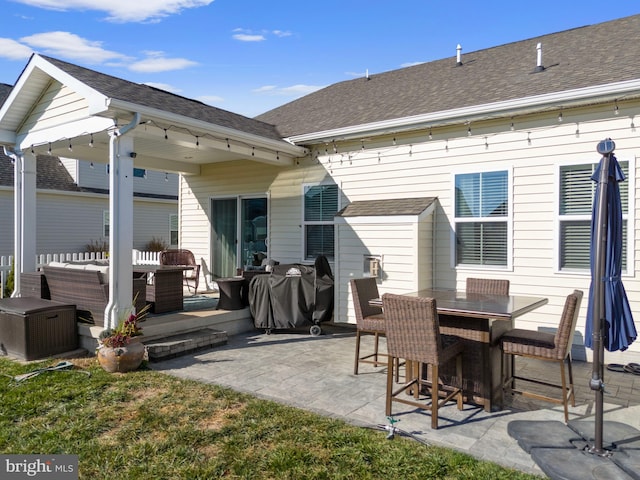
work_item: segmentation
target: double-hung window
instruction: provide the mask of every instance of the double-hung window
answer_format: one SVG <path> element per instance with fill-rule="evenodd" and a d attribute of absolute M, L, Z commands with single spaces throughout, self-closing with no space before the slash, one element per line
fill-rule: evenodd
<path fill-rule="evenodd" d="M 509 186 L 510 176 L 507 170 L 459 174 L 455 175 L 455 266 L 509 267 L 509 261 L 510 227 L 510 190 Z"/>
<path fill-rule="evenodd" d="M 558 270 L 572 272 L 590 272 L 590 247 L 592 208 L 596 185 L 592 177 L 599 163 L 586 163 L 574 165 L 564 165 L 560 167 L 559 178 L 559 261 Z M 623 216 L 622 230 L 623 236 L 622 263 L 623 272 L 627 267 L 627 230 L 629 203 L 629 190 L 628 181 L 619 182 Z M 626 178 L 628 179 L 629 161 L 619 161 L 620 166 Z"/>
<path fill-rule="evenodd" d="M 317 185 L 303 185 L 304 207 L 303 217 L 304 231 L 304 258 L 308 260 L 314 259 L 319 255 L 323 255 L 330 259 L 334 259 L 334 217 L 338 210 L 338 186 L 334 184 L 321 184 Z"/>

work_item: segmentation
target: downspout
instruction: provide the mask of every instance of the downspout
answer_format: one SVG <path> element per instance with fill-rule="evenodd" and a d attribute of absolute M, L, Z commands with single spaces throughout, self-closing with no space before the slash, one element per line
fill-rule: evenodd
<path fill-rule="evenodd" d="M 21 153 L 5 146 L 3 148 L 5 155 L 13 159 L 14 163 L 14 290 L 11 296 L 14 297 L 20 295 L 20 273 L 22 270 L 22 225 L 23 221 L 22 196 L 22 157 Z"/>
<path fill-rule="evenodd" d="M 105 328 L 113 328 L 117 326 L 119 287 L 117 280 L 117 273 L 116 269 L 120 262 L 121 256 L 120 248 L 116 246 L 114 241 L 110 241 L 110 282 L 109 301 L 105 309 Z M 139 124 L 140 118 L 140 114 L 136 111 L 131 122 L 114 132 L 110 139 L 109 148 L 109 162 L 111 166 L 110 174 L 115 176 L 119 169 L 119 152 L 116 151 L 118 146 L 119 137 L 124 135 L 135 128 Z M 120 224 L 112 217 L 112 213 L 120 211 L 120 205 L 121 199 L 110 187 L 110 235 L 111 239 L 117 239 L 120 233 Z M 129 252 L 129 260 L 132 254 Z M 116 314 L 114 319 L 114 309 Z"/>

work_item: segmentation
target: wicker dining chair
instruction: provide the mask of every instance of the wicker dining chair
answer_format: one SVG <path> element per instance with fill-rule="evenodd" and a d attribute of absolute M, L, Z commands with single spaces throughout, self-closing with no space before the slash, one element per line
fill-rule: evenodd
<path fill-rule="evenodd" d="M 387 366 L 386 354 L 379 353 L 379 340 L 381 336 L 385 336 L 386 328 L 385 317 L 381 307 L 371 306 L 368 301 L 379 297 L 376 278 L 371 277 L 369 278 L 351 279 L 350 283 L 356 319 L 356 344 L 354 370 L 354 375 L 358 375 L 358 368 L 360 363 L 372 364 L 376 366 Z M 364 335 L 374 335 L 374 348 L 373 352 L 360 356 L 361 337 Z M 385 360 L 380 360 L 379 356 L 384 356 Z"/>
<path fill-rule="evenodd" d="M 559 404 L 563 404 L 565 422 L 568 422 L 568 403 L 575 407 L 575 397 L 572 368 L 571 347 L 581 303 L 583 292 L 575 289 L 572 294 L 567 296 L 558 329 L 555 334 L 546 332 L 521 329 L 513 329 L 506 332 L 500 337 L 499 341 L 502 352 L 501 370 L 503 382 L 503 393 L 520 394 L 527 397 L 542 400 Z M 508 355 L 513 359 L 518 356 L 559 363 L 561 385 L 543 379 L 527 377 L 522 374 L 516 375 L 513 362 L 511 372 L 505 372 L 505 359 Z M 546 394 L 533 392 L 522 389 L 516 388 L 515 380 L 523 380 L 536 384 L 561 390 L 562 394 L 561 398 L 553 397 Z M 568 366 L 568 384 L 565 374 L 565 362 Z"/>
<path fill-rule="evenodd" d="M 383 294 L 382 299 L 387 325 L 386 332 L 389 363 L 387 374 L 386 401 L 386 415 L 392 415 L 392 402 L 398 402 L 431 411 L 431 429 L 438 429 L 438 409 L 455 398 L 459 410 L 463 409 L 462 375 L 462 362 L 463 344 L 457 337 L 441 334 L 435 299 L 388 294 Z M 393 368 L 402 358 L 408 365 L 411 361 L 413 375 L 407 376 L 404 383 L 394 390 L 393 377 Z M 439 373 L 439 368 L 455 358 L 456 365 L 455 385 L 444 383 Z M 430 391 L 429 398 L 425 397 L 427 389 Z"/>
<path fill-rule="evenodd" d="M 190 250 L 184 249 L 170 249 L 160 252 L 160 265 L 186 266 L 193 267 L 191 270 L 185 270 L 183 275 L 185 284 L 190 292 L 192 287 L 196 296 L 199 283 L 200 269 L 200 265 L 196 263 L 195 256 Z"/>
<path fill-rule="evenodd" d="M 509 295 L 509 290 L 510 284 L 509 280 L 497 279 L 471 278 L 466 278 L 466 292 L 469 293 L 483 294 L 500 295 Z"/>

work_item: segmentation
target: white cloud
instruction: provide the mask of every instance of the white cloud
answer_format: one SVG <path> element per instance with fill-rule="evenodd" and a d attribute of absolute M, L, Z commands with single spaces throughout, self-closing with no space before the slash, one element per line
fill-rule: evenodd
<path fill-rule="evenodd" d="M 324 88 L 324 86 L 319 86 L 298 84 L 286 87 L 278 87 L 270 85 L 260 87 L 253 90 L 254 93 L 263 94 L 295 97 L 305 95 Z"/>
<path fill-rule="evenodd" d="M 231 37 L 233 38 L 240 41 L 247 42 L 258 42 L 266 40 L 266 39 L 263 35 L 255 34 L 251 34 L 237 33 L 239 34 L 235 34 Z"/>
<path fill-rule="evenodd" d="M 107 13 L 107 20 L 120 23 L 131 22 L 158 21 L 170 15 L 177 14 L 186 9 L 207 6 L 215 0 L 115 0 L 106 1 L 102 0 L 13 0 L 19 3 L 35 7 L 59 11 L 80 10 L 93 10 Z"/>
<path fill-rule="evenodd" d="M 109 60 L 119 59 L 120 60 L 125 60 L 129 57 L 123 54 L 102 48 L 102 42 L 88 40 L 78 36 L 69 32 L 56 31 L 36 34 L 20 38 L 20 41 L 35 49 L 53 56 L 77 60 L 90 64 L 99 64 Z"/>
<path fill-rule="evenodd" d="M 12 39 L 4 38 L 0 38 L 0 58 L 6 58 L 12 60 L 26 60 L 33 53 L 32 49 Z"/>
<path fill-rule="evenodd" d="M 197 65 L 197 62 L 182 58 L 169 58 L 162 56 L 154 56 L 145 59 L 133 62 L 128 67 L 130 70 L 138 72 L 154 73 L 167 71 L 180 70 Z"/>
<path fill-rule="evenodd" d="M 204 96 L 199 96 L 195 98 L 197 100 L 203 103 L 207 104 L 211 106 L 217 106 L 215 105 L 224 101 L 225 100 L 221 97 L 213 95 L 202 95 Z"/>
<path fill-rule="evenodd" d="M 272 32 L 275 36 L 280 37 L 287 37 L 292 35 L 292 33 L 288 31 L 275 30 Z"/>
<path fill-rule="evenodd" d="M 158 89 L 173 93 L 180 93 L 182 90 L 169 84 L 162 83 L 156 82 L 144 82 L 144 84 Z"/>
<path fill-rule="evenodd" d="M 409 62 L 403 63 L 400 65 L 402 68 L 407 67 L 409 67 L 422 64 L 426 62 L 420 61 L 416 61 L 418 62 Z"/>

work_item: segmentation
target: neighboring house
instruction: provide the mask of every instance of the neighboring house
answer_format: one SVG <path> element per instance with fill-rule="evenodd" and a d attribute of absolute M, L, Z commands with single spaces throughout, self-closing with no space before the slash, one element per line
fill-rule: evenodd
<path fill-rule="evenodd" d="M 93 247 L 108 246 L 110 221 L 109 215 L 108 174 L 105 164 L 96 165 L 85 161 L 37 155 L 37 208 L 36 249 L 38 254 L 86 252 L 88 245 Z M 148 243 L 154 239 L 176 248 L 178 241 L 178 175 L 140 169 L 134 172 L 134 248 L 144 250 Z M 14 255 L 14 167 L 11 159 L 0 152 L 0 224 L 4 225 L 0 232 L 0 256 Z"/>
<path fill-rule="evenodd" d="M 136 167 L 181 173 L 179 196 L 180 246 L 194 251 L 208 280 L 231 275 L 261 251 L 281 262 L 312 262 L 319 253 L 330 257 L 336 278 L 335 321 L 354 321 L 348 279 L 365 275 L 378 275 L 380 292 L 404 293 L 423 287 L 464 288 L 466 277 L 509 278 L 513 294 L 548 297 L 549 304 L 517 320 L 520 327 L 555 330 L 567 294 L 577 288 L 589 292 L 589 236 L 593 185 L 589 177 L 600 158 L 595 145 L 609 136 L 617 143 L 616 155 L 628 177 L 622 185 L 625 241 L 623 279 L 633 311 L 640 312 L 640 281 L 636 272 L 640 210 L 636 205 L 637 158 L 640 153 L 640 134 L 636 127 L 640 99 L 640 15 L 556 33 L 340 83 L 328 87 L 252 119 L 47 57 L 33 56 L 0 112 L 0 145 L 18 145 L 27 156 L 31 144 L 38 154 L 49 148 L 63 157 L 68 143 L 87 145 L 90 133 L 100 140 L 101 148 L 78 150 L 78 159 L 93 154 L 105 161 L 107 138 L 114 125 L 126 125 Z M 583 348 L 586 300 L 579 318 L 573 353 L 580 359 L 592 355 Z M 606 361 L 640 361 L 640 342 L 635 342 L 627 353 L 606 353 Z M 49 111 L 58 109 L 76 121 L 48 129 Z"/>

